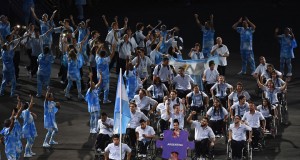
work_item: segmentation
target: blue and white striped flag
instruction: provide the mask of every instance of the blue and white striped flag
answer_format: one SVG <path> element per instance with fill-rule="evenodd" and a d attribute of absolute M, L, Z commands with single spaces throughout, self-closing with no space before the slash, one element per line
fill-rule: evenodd
<path fill-rule="evenodd" d="M 113 128 L 114 134 L 120 134 L 120 129 L 122 134 L 126 133 L 126 129 L 128 124 L 131 119 L 131 116 L 129 106 L 129 101 L 127 93 L 125 87 L 122 75 L 122 73 L 120 70 L 120 74 L 118 80 L 118 84 L 117 88 L 115 105 L 114 114 L 114 130 Z M 121 126 L 120 124 L 121 122 Z"/>

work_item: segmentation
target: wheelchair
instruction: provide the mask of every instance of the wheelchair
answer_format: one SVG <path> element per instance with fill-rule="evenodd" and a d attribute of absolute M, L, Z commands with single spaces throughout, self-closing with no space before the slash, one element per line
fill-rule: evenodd
<path fill-rule="evenodd" d="M 95 148 L 94 152 L 95 158 L 95 160 L 104 160 L 105 159 L 104 155 L 105 153 L 103 149 L 103 151 L 99 151 Z M 105 147 L 109 145 L 108 144 L 112 143 L 112 139 L 110 137 L 110 139 L 104 142 L 105 143 Z M 102 142 L 98 142 L 96 139 L 94 147 L 97 143 L 104 143 Z"/>
<path fill-rule="evenodd" d="M 288 124 L 288 115 L 287 102 L 286 93 L 280 93 L 282 94 L 278 94 L 278 99 L 279 101 L 277 109 L 278 107 L 278 113 L 279 123 L 284 124 Z"/>
<path fill-rule="evenodd" d="M 214 146 L 210 146 L 211 141 L 209 140 L 208 139 L 208 144 L 207 149 L 208 147 L 208 151 L 207 153 L 203 155 L 203 154 L 197 157 L 195 153 L 197 152 L 196 149 L 196 145 L 195 148 L 192 152 L 191 150 L 191 154 L 192 160 L 213 160 L 214 158 Z M 195 140 L 195 146 L 197 142 Z"/>
<path fill-rule="evenodd" d="M 242 159 L 248 160 L 252 160 L 252 148 L 251 143 L 247 142 L 246 143 L 242 150 Z M 236 158 L 232 157 L 232 153 L 231 142 L 228 142 L 227 145 L 227 159 L 229 160 L 233 160 Z"/>
<path fill-rule="evenodd" d="M 143 155 L 139 153 L 140 151 L 138 143 L 137 143 L 135 151 L 136 151 L 135 156 L 136 159 L 139 160 L 155 160 L 156 156 L 157 156 L 156 151 L 156 145 L 155 145 L 156 143 L 154 139 L 151 139 L 149 145 L 147 147 L 147 154 L 145 155 Z"/>
<path fill-rule="evenodd" d="M 278 119 L 274 116 L 272 116 L 271 119 L 269 132 L 265 132 L 264 134 L 265 136 L 270 135 L 275 139 L 278 132 L 277 130 L 277 126 L 278 122 L 277 123 Z"/>

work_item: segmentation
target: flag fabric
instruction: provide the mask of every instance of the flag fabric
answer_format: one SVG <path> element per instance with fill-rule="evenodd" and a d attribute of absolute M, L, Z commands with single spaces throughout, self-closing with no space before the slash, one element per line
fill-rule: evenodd
<path fill-rule="evenodd" d="M 185 72 L 190 75 L 199 86 L 202 91 L 203 89 L 202 76 L 205 69 L 206 69 L 210 66 L 208 66 L 209 61 L 213 60 L 215 63 L 215 68 L 216 70 L 219 63 L 219 57 L 217 56 L 212 56 L 207 59 L 191 60 L 180 60 L 172 58 L 170 58 L 169 64 L 173 66 L 174 66 L 175 70 L 178 70 L 179 67 L 183 67 L 185 68 Z"/>
<path fill-rule="evenodd" d="M 127 93 L 125 87 L 122 75 L 121 76 L 122 72 L 120 70 L 120 74 L 118 80 L 118 84 L 117 88 L 115 105 L 114 114 L 114 130 L 113 128 L 114 134 L 125 134 L 127 126 L 131 118 L 131 116 L 129 106 L 129 101 Z M 121 126 L 120 124 L 121 122 Z M 120 129 L 121 127 L 121 131 Z"/>

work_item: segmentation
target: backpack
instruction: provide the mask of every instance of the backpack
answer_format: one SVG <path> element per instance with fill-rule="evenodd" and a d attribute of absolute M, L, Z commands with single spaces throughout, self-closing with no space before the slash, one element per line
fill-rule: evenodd
<path fill-rule="evenodd" d="M 163 64 L 160 64 L 159 66 L 158 64 L 157 75 L 159 75 L 159 70 L 160 72 L 161 66 Z M 170 66 L 171 65 L 167 65 L 167 69 L 169 70 Z"/>
<path fill-rule="evenodd" d="M 125 42 L 126 41 L 122 41 L 120 44 L 119 49 L 120 52 L 120 50 Z M 130 41 L 129 42 L 129 43 L 131 47 L 132 49 L 133 47 Z"/>

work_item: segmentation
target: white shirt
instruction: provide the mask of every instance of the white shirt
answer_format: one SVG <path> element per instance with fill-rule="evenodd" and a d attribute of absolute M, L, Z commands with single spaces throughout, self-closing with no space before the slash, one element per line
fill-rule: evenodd
<path fill-rule="evenodd" d="M 226 54 L 227 55 L 229 55 L 229 51 L 226 45 L 222 44 L 222 47 L 218 48 L 216 47 L 219 45 L 214 45 L 212 48 L 212 52 L 215 48 L 216 49 L 214 54 L 220 55 L 219 56 L 219 65 L 222 66 L 227 66 L 227 57 L 222 57 Z"/>
<path fill-rule="evenodd" d="M 211 90 L 216 90 L 216 95 L 214 96 L 219 97 L 225 97 L 227 96 L 227 92 L 226 92 L 228 88 L 232 89 L 233 88 L 230 84 L 226 83 L 223 83 L 221 84 L 217 82 L 217 83 L 214 84 L 211 88 Z"/>
<path fill-rule="evenodd" d="M 165 66 L 161 64 L 158 65 L 154 68 L 153 75 L 158 77 L 160 78 L 162 82 L 167 82 L 170 78 L 171 80 L 171 77 L 173 73 L 171 67 L 168 65 Z M 160 68 L 159 71 L 158 73 L 158 68 Z"/>
<path fill-rule="evenodd" d="M 145 110 L 149 111 L 150 109 L 150 105 L 154 106 L 155 105 L 159 103 L 155 100 L 147 96 L 144 96 L 141 100 L 139 95 L 135 95 L 133 99 L 134 99 L 138 109 L 143 110 Z"/>
<path fill-rule="evenodd" d="M 207 115 L 210 116 L 210 120 L 214 120 L 212 121 L 219 120 L 223 120 L 226 115 L 228 115 L 228 114 L 227 110 L 223 107 L 218 109 L 218 111 L 216 110 L 214 114 L 214 109 L 215 111 L 214 107 L 209 107 L 211 108 L 207 111 Z M 220 112 L 221 110 L 222 108 L 222 113 Z"/>
<path fill-rule="evenodd" d="M 228 97 L 228 99 L 233 101 L 233 104 L 235 104 L 239 102 L 238 99 L 238 98 L 240 95 L 244 95 L 246 98 L 246 100 L 249 100 L 251 98 L 248 92 L 247 91 L 243 91 L 239 94 L 235 91 L 233 91 L 233 93 L 232 91 Z"/>
<path fill-rule="evenodd" d="M 170 125 L 170 129 L 173 129 L 174 125 L 173 124 L 173 120 L 176 119 L 178 120 L 179 124 L 179 128 L 182 129 L 184 128 L 184 114 L 181 112 L 179 112 L 179 114 L 174 113 L 170 113 L 170 120 L 169 118 Z"/>
<path fill-rule="evenodd" d="M 207 82 L 207 84 L 211 84 L 216 83 L 217 79 L 217 78 L 219 75 L 218 71 L 215 69 L 211 70 L 210 68 L 207 68 L 204 72 L 205 77 Z"/>
<path fill-rule="evenodd" d="M 262 75 L 267 69 L 267 67 L 268 63 L 265 63 L 264 65 L 260 63 L 255 70 L 255 72 L 253 73 L 260 75 Z"/>
<path fill-rule="evenodd" d="M 276 104 L 278 102 L 277 93 L 281 93 L 280 87 L 276 87 L 272 90 L 265 86 L 264 86 L 261 88 L 264 92 L 265 90 L 265 97 L 269 100 L 271 104 Z"/>
<path fill-rule="evenodd" d="M 188 96 L 191 100 L 191 106 L 199 106 L 197 107 L 203 106 L 204 101 L 206 97 L 208 97 L 204 92 L 200 91 L 197 93 L 196 93 L 193 91 L 191 92 L 188 94 L 187 93 L 187 98 Z"/>
<path fill-rule="evenodd" d="M 174 76 L 173 82 L 175 85 L 175 89 L 182 90 L 191 90 L 191 83 L 195 83 L 193 79 L 190 76 L 190 75 L 185 74 L 183 78 L 182 76 L 178 74 L 175 78 Z"/>
<path fill-rule="evenodd" d="M 139 48 L 140 47 L 145 47 L 144 39 L 147 38 L 143 35 L 143 31 L 141 30 L 135 32 L 136 36 L 135 34 L 136 38 L 137 42 L 136 42 Z"/>
<path fill-rule="evenodd" d="M 138 140 L 141 141 L 144 139 L 145 139 L 147 138 L 143 137 L 143 134 L 148 135 L 155 135 L 155 131 L 154 131 L 153 127 L 146 125 L 145 129 L 142 129 L 141 126 L 139 126 L 135 129 L 136 130 L 134 131 L 139 133 L 139 137 Z"/>
<path fill-rule="evenodd" d="M 120 41 L 118 45 L 119 45 L 119 58 L 123 59 L 127 59 L 126 58 L 131 56 L 131 52 L 134 52 L 134 49 L 131 43 L 132 42 L 127 41 L 129 42 L 125 42 L 123 39 L 122 41 Z"/>
<path fill-rule="evenodd" d="M 130 112 L 131 116 L 131 119 L 128 124 L 127 128 L 129 128 L 134 129 L 140 125 L 140 122 L 138 122 L 142 119 L 145 119 L 143 120 L 148 121 L 148 117 L 146 116 L 145 115 L 145 114 L 139 111 L 137 111 L 133 114 L 134 113 Z"/>
<path fill-rule="evenodd" d="M 109 154 L 109 159 L 118 160 L 120 160 L 121 159 L 120 154 L 120 145 L 117 146 L 113 144 L 115 143 L 111 143 L 105 148 L 105 152 L 108 152 Z M 122 144 L 122 149 L 121 147 L 122 151 L 121 150 L 122 154 L 122 160 L 125 158 L 125 152 L 129 152 L 130 154 L 131 150 L 127 144 L 123 143 Z"/>
<path fill-rule="evenodd" d="M 100 134 L 106 134 L 110 136 L 110 138 L 113 134 L 113 128 L 109 128 L 104 125 L 103 124 L 102 120 L 100 118 L 98 121 L 98 125 L 97 129 L 100 130 L 99 133 Z M 106 123 L 111 126 L 113 126 L 114 122 L 114 120 L 110 118 L 107 118 L 105 122 Z"/>
<path fill-rule="evenodd" d="M 161 118 L 162 119 L 166 121 L 169 119 L 169 115 L 167 113 L 167 106 L 163 103 L 159 103 L 157 107 L 156 106 L 156 111 L 160 112 Z"/>
<path fill-rule="evenodd" d="M 244 124 L 239 124 L 239 127 L 235 127 L 235 124 L 230 124 L 229 129 L 227 130 L 232 131 L 232 139 L 236 141 L 246 141 L 246 131 L 251 131 L 252 129 L 252 128 Z"/>
<path fill-rule="evenodd" d="M 261 113 L 262 112 L 257 111 L 256 110 L 254 114 L 250 114 L 250 111 L 249 111 L 247 112 L 246 112 L 242 118 L 242 120 L 247 122 L 250 127 L 255 128 L 259 128 L 260 126 L 260 120 L 265 120 L 265 119 Z"/>
<path fill-rule="evenodd" d="M 204 59 L 205 58 L 203 54 L 204 53 L 199 51 L 199 52 L 192 51 L 191 56 L 190 54 L 191 59 L 196 60 L 200 59 Z"/>
<path fill-rule="evenodd" d="M 261 112 L 264 117 L 267 118 L 272 116 L 271 113 L 271 112 L 268 107 L 263 107 L 262 105 L 258 105 L 260 106 L 257 106 L 257 110 Z M 271 106 L 271 110 L 275 110 L 276 106 L 272 105 Z"/>
<path fill-rule="evenodd" d="M 205 128 L 201 127 L 201 123 L 197 121 L 192 121 L 191 127 L 194 128 L 195 128 L 195 136 L 194 136 L 196 141 L 200 141 L 204 139 L 211 138 L 215 138 L 215 134 L 214 134 L 212 129 L 208 126 L 204 127 Z"/>
<path fill-rule="evenodd" d="M 147 91 L 152 92 L 152 98 L 163 98 L 164 96 L 164 92 L 167 92 L 168 90 L 166 86 L 164 85 L 166 84 L 161 83 L 160 85 L 152 84 L 149 88 L 148 86 Z"/>
<path fill-rule="evenodd" d="M 152 66 L 152 62 L 149 57 L 145 56 L 143 57 L 145 58 L 140 58 L 140 62 L 137 68 L 137 72 L 139 77 L 142 78 L 148 77 L 148 68 L 146 67 L 150 67 L 151 64 Z M 132 64 L 135 65 L 137 64 L 138 57 L 136 57 L 132 60 Z"/>
<path fill-rule="evenodd" d="M 180 106 L 180 110 L 183 110 L 183 106 L 184 107 L 181 102 L 181 99 L 178 97 L 174 98 L 173 100 L 171 99 L 170 98 L 170 102 L 169 109 L 170 113 L 173 113 L 174 112 L 174 108 L 172 107 L 176 104 L 179 104 Z"/>
<path fill-rule="evenodd" d="M 233 104 L 231 107 L 231 109 L 235 111 L 235 115 L 243 116 L 245 113 L 245 112 L 249 111 L 249 106 L 248 102 L 245 102 L 245 104 L 241 105 L 238 103 Z"/>

